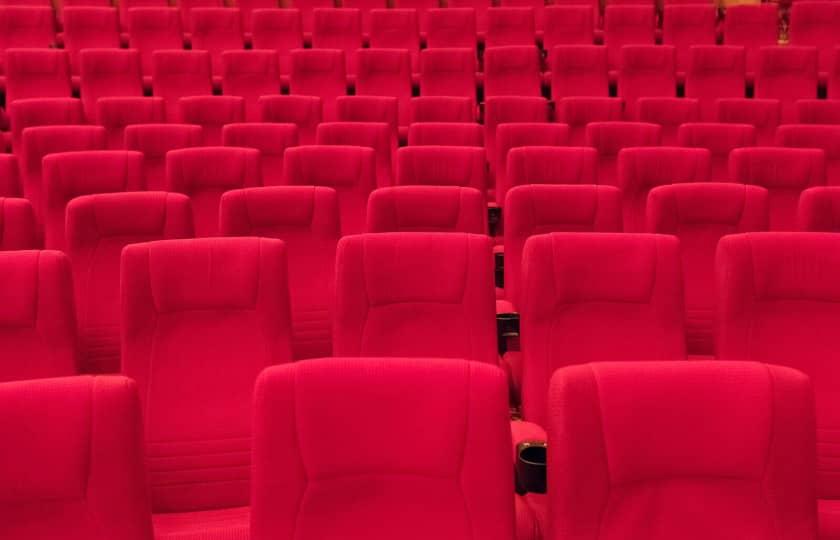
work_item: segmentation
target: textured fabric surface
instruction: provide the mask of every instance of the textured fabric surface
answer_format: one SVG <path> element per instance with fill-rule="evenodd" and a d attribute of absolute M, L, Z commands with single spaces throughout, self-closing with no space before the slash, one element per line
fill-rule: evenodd
<path fill-rule="evenodd" d="M 625 118 L 632 120 L 639 120 L 638 113 L 638 98 L 648 96 L 675 97 L 676 91 L 676 49 L 669 45 L 626 45 L 620 51 L 620 67 L 618 71 L 618 96 L 625 100 Z"/>
<path fill-rule="evenodd" d="M 212 95 L 211 60 L 210 55 L 207 51 L 195 50 L 157 50 L 152 53 L 152 79 L 153 95 L 161 97 L 166 101 L 167 117 L 167 122 L 181 122 L 178 105 L 178 99 L 185 96 Z"/>
<path fill-rule="evenodd" d="M 171 150 L 198 146 L 202 146 L 202 126 L 185 124 L 143 124 L 126 126 L 124 133 L 124 141 L 126 150 L 138 151 L 143 154 L 143 167 L 146 189 L 152 191 L 162 191 L 166 189 L 166 153 Z"/>
<path fill-rule="evenodd" d="M 80 69 L 80 91 L 88 123 L 100 123 L 100 119 L 97 115 L 97 102 L 100 97 L 109 97 L 122 96 L 143 97 L 143 91 L 139 52 L 132 50 L 108 49 L 87 49 L 79 53 Z"/>
<path fill-rule="evenodd" d="M 677 136 L 679 146 L 708 149 L 711 154 L 711 172 L 709 180 L 715 182 L 730 181 L 728 166 L 730 153 L 733 149 L 756 145 L 756 128 L 751 124 L 719 123 L 686 123 L 679 128 Z"/>
<path fill-rule="evenodd" d="M 283 181 L 283 159 L 286 148 L 298 145 L 298 128 L 295 124 L 269 123 L 232 123 L 225 125 L 222 129 L 222 145 L 227 146 L 254 148 L 260 151 L 260 159 L 262 182 L 265 186 L 281 185 Z"/>
<path fill-rule="evenodd" d="M 401 186 L 390 188 L 382 188 L 372 192 L 368 202 L 367 217 L 367 232 L 373 233 L 384 232 L 457 232 L 479 234 L 487 234 L 487 205 L 481 192 L 474 188 L 453 186 Z"/>
<path fill-rule="evenodd" d="M 618 167 L 618 157 L 622 149 L 632 147 L 656 146 L 660 144 L 662 128 L 656 124 L 636 122 L 607 121 L 605 122 L 590 122 L 585 129 L 585 136 L 586 146 L 594 147 L 598 153 L 598 168 L 597 183 L 607 185 L 618 185 L 619 178 Z"/>

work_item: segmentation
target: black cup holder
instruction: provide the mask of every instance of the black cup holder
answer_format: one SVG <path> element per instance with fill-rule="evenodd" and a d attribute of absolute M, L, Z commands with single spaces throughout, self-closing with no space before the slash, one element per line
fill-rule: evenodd
<path fill-rule="evenodd" d="M 546 493 L 546 466 L 547 460 L 546 456 L 547 452 L 546 444 L 542 442 L 527 441 L 520 443 L 517 447 L 516 476 L 517 490 L 521 493 Z"/>
<path fill-rule="evenodd" d="M 520 318 L 519 313 L 513 312 L 508 313 L 498 313 L 496 314 L 498 334 L 503 337 L 514 337 L 519 335 L 520 329 Z"/>

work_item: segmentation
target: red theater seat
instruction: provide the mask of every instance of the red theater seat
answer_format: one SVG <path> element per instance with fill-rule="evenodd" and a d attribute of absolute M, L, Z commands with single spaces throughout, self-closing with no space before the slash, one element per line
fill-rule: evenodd
<path fill-rule="evenodd" d="M 607 52 L 605 47 L 592 45 L 563 45 L 552 48 L 550 55 L 551 81 L 551 97 L 556 101 L 568 96 L 588 96 L 605 97 L 609 96 L 609 87 L 607 63 Z"/>
<path fill-rule="evenodd" d="M 13 438 L 15 442 L 5 449 L 0 475 L 4 477 L 0 529 L 0 535 L 6 538 L 62 538 L 68 540 L 103 540 L 113 538 L 129 540 L 149 540 L 153 538 L 143 466 L 141 414 L 135 382 L 123 377 L 68 377 L 39 381 L 23 381 L 0 385 L 0 421 L 5 439 Z M 33 429 L 33 426 L 50 426 L 49 429 Z"/>
<path fill-rule="evenodd" d="M 661 125 L 662 131 L 662 146 L 673 146 L 677 144 L 677 133 L 680 126 L 685 123 L 698 122 L 700 118 L 700 105 L 699 100 L 690 98 L 642 97 L 637 100 L 637 113 L 639 121 Z"/>
<path fill-rule="evenodd" d="M 312 35 L 312 48 L 317 49 L 326 49 L 343 51 L 346 64 L 346 74 L 351 77 L 356 76 L 355 51 L 363 47 L 363 39 L 361 25 L 361 13 L 360 9 L 342 8 L 329 8 L 325 9 L 317 8 L 314 12 L 314 23 Z"/>
<path fill-rule="evenodd" d="M 247 51 L 233 50 L 228 50 L 221 53 L 222 77 L 222 94 L 242 97 L 245 101 L 245 117 L 248 122 L 259 122 L 260 114 L 258 101 L 261 96 L 279 94 L 281 89 L 281 78 L 279 68 L 279 57 L 275 51 L 267 50 L 251 50 Z"/>
<path fill-rule="evenodd" d="M 283 241 L 287 251 L 292 320 L 292 350 L 294 359 L 314 358 L 331 355 L 331 317 L 334 298 L 334 277 L 336 245 L 340 236 L 338 197 L 334 189 L 324 187 L 300 186 L 254 188 L 229 191 L 222 196 L 220 211 L 220 231 L 225 236 L 257 236 L 277 238 Z"/>
<path fill-rule="evenodd" d="M 834 57 L 834 48 L 840 44 L 840 37 L 837 33 L 837 29 L 840 25 L 840 6 L 828 1 L 810 1 L 806 2 L 797 2 L 792 5 L 790 11 L 790 19 L 788 32 L 790 44 L 794 46 L 805 46 L 818 47 L 818 66 L 821 82 L 825 81 L 832 68 Z"/>
<path fill-rule="evenodd" d="M 178 99 L 178 105 L 180 112 L 180 122 L 201 126 L 204 146 L 218 146 L 222 144 L 222 130 L 225 125 L 233 123 L 240 123 L 245 121 L 245 99 L 238 96 L 191 96 Z"/>
<path fill-rule="evenodd" d="M 678 131 L 678 142 L 680 146 L 708 149 L 711 153 L 711 175 L 709 180 L 716 182 L 721 181 L 730 181 L 728 165 L 730 153 L 733 149 L 755 145 L 756 131 L 752 125 L 744 124 L 698 123 L 690 123 L 682 125 Z"/>
<path fill-rule="evenodd" d="M 513 509 L 509 427 L 505 381 L 501 371 L 478 363 L 436 359 L 336 358 L 291 364 L 265 371 L 256 383 L 252 538 L 260 540 L 279 537 L 293 529 L 306 538 L 391 538 L 404 536 L 408 522 L 415 538 L 481 538 L 485 540 L 507 540 L 513 537 Z M 387 431 L 392 451 L 378 456 L 378 434 Z M 327 411 L 321 397 L 328 394 L 342 406 Z M 306 492 L 308 504 L 299 505 L 296 499 Z M 366 413 L 372 406 L 381 409 L 374 418 Z M 324 450 L 342 445 L 340 454 Z M 309 494 L 312 481 L 320 487 Z"/>
<path fill-rule="evenodd" d="M 323 110 L 323 121 L 332 121 L 336 120 L 335 98 L 347 93 L 346 69 L 343 51 L 326 49 L 319 50 L 295 50 L 290 53 L 291 62 L 290 93 L 294 95 L 313 96 L 321 98 Z"/>
<path fill-rule="evenodd" d="M 192 26 L 191 44 L 193 49 L 208 51 L 211 57 L 212 73 L 214 77 L 222 77 L 223 71 L 222 52 L 228 50 L 242 50 L 244 46 L 244 38 L 242 28 L 242 22 L 239 9 L 223 7 L 196 7 L 191 10 Z"/>
<path fill-rule="evenodd" d="M 716 122 L 724 123 L 747 124 L 754 126 L 756 131 L 756 145 L 772 146 L 774 143 L 776 127 L 782 122 L 782 109 L 781 102 L 776 99 L 738 98 L 725 98 L 717 100 L 716 108 L 717 114 Z"/>
<path fill-rule="evenodd" d="M 795 102 L 796 116 L 794 123 L 801 124 L 830 124 L 828 125 L 840 124 L 840 100 L 803 99 Z"/>
<path fill-rule="evenodd" d="M 16 198 L 22 196 L 22 191 L 19 171 L 18 160 L 16 156 L 8 154 L 0 154 L 0 196 L 5 197 L 11 197 Z"/>
<path fill-rule="evenodd" d="M 85 123 L 84 113 L 81 100 L 74 98 L 65 97 L 61 98 L 34 98 L 18 100 L 8 104 L 6 108 L 9 118 L 11 133 L 12 152 L 18 153 L 21 149 L 23 130 L 30 127 L 49 125 L 73 125 Z"/>
<path fill-rule="evenodd" d="M 742 46 L 746 49 L 746 71 L 750 79 L 758 68 L 758 52 L 761 47 L 778 45 L 779 23 L 778 5 L 771 3 L 766 4 L 746 5 L 734 5 L 727 8 L 723 26 L 724 44 Z"/>
<path fill-rule="evenodd" d="M 717 243 L 724 235 L 767 230 L 768 226 L 768 191 L 758 186 L 749 186 L 727 183 L 695 183 L 666 185 L 653 188 L 647 198 L 647 232 L 673 235 L 679 237 L 685 297 L 687 350 L 690 355 L 714 355 L 715 289 L 714 260 Z"/>
<path fill-rule="evenodd" d="M 28 200 L 20 198 L 10 198 L 0 197 L 0 251 L 22 250 L 37 249 L 34 211 Z"/>
<path fill-rule="evenodd" d="M 422 146 L 426 145 L 439 146 L 474 146 L 484 148 L 484 130 L 482 125 L 472 123 L 428 122 L 414 123 L 408 129 L 408 146 Z"/>
<path fill-rule="evenodd" d="M 550 540 L 572 537 L 580 531 L 601 531 L 605 538 L 644 538 L 655 540 L 678 538 L 814 538 L 817 530 L 814 506 L 814 434 L 813 391 L 809 380 L 802 373 L 781 367 L 739 362 L 657 362 L 629 363 L 611 362 L 570 367 L 557 372 L 550 383 L 548 431 L 548 463 L 562 464 L 549 472 L 548 481 L 552 491 L 548 507 Z M 616 509 L 616 513 L 602 511 L 604 504 Z M 704 513 L 695 513 L 698 504 L 703 504 Z"/>
<path fill-rule="evenodd" d="M 281 95 L 283 96 L 263 96 L 258 99 L 258 107 L 260 111 L 260 120 L 264 122 L 285 123 L 294 123 L 298 128 L 298 135 L 300 144 L 314 144 L 317 126 L 322 121 L 322 103 L 321 98 L 312 96 Z"/>
<path fill-rule="evenodd" d="M 524 246 L 520 302 L 523 366 L 522 411 L 524 419 L 545 426 L 551 408 L 548 399 L 549 380 L 555 369 L 574 364 L 604 361 L 680 360 L 685 358 L 683 296 L 678 239 L 671 236 L 640 234 L 563 232 L 532 236 Z"/>
<path fill-rule="evenodd" d="M 420 31 L 425 38 L 429 25 L 429 11 L 440 7 L 438 0 L 394 0 L 392 9 L 397 9 L 402 11 L 407 10 L 415 10 L 417 14 Z"/>
<path fill-rule="evenodd" d="M 838 492 L 834 461 L 836 437 L 834 426 L 837 380 L 834 361 L 838 350 L 835 329 L 837 318 L 837 282 L 833 277 L 840 267 L 835 235 L 811 233 L 754 233 L 725 237 L 719 244 L 716 260 L 718 310 L 717 347 L 718 357 L 725 360 L 742 359 L 785 365 L 804 371 L 814 382 L 816 413 L 817 465 L 809 461 L 813 451 L 813 441 L 809 450 L 786 450 L 785 466 L 787 470 L 807 459 L 804 472 L 790 472 L 791 481 L 805 481 L 816 470 L 821 538 L 833 538 L 838 528 L 837 516 Z M 790 501 L 781 506 L 788 516 L 801 507 L 803 512 L 797 515 L 801 530 L 791 529 L 789 537 L 814 537 L 815 533 L 804 512 L 813 513 L 814 490 L 810 488 L 800 504 Z M 801 420 L 791 424 L 808 430 L 814 436 L 814 428 Z M 795 491 L 780 487 L 774 492 L 785 495 Z M 815 405 L 809 402 L 803 409 L 810 412 Z"/>
<path fill-rule="evenodd" d="M 800 194 L 807 188 L 824 185 L 826 181 L 826 160 L 825 153 L 819 149 L 781 148 L 736 148 L 730 155 L 730 179 L 736 182 L 764 187 L 768 191 L 769 231 L 797 231 L 797 210 Z"/>
<path fill-rule="evenodd" d="M 247 39 L 253 35 L 254 29 L 254 16 L 255 12 L 270 9 L 276 9 L 279 5 L 272 0 L 237 0 L 234 5 L 240 9 L 242 21 L 242 29 Z"/>
<path fill-rule="evenodd" d="M 96 115 L 98 99 L 105 97 L 143 97 L 143 88 L 139 54 L 133 50 L 105 49 L 84 49 L 79 54 L 81 76 L 80 91 L 88 122 L 93 123 L 100 122 L 100 118 Z"/>
<path fill-rule="evenodd" d="M 484 55 L 484 67 L 485 71 L 484 86 L 484 93 L 486 97 L 502 96 L 541 96 L 541 80 L 539 51 L 533 46 L 507 46 L 503 47 L 494 47 L 486 49 Z"/>
<path fill-rule="evenodd" d="M 658 186 L 682 183 L 709 182 L 711 173 L 711 152 L 704 148 L 649 147 L 645 148 L 625 148 L 618 153 L 618 185 L 622 193 L 623 228 L 625 232 L 632 232 L 636 233 L 647 232 L 646 221 L 646 207 L 649 191 Z"/>
<path fill-rule="evenodd" d="M 342 235 L 356 234 L 364 232 L 367 201 L 370 194 L 376 187 L 376 157 L 374 149 L 354 146 L 303 146 L 287 149 L 284 158 L 284 175 L 286 184 L 304 186 L 323 186 L 335 189 L 338 195 L 341 230 Z"/>
<path fill-rule="evenodd" d="M 468 7 L 454 7 L 450 6 L 445 9 L 428 9 L 427 14 L 427 23 L 428 27 L 426 41 L 428 48 L 468 48 L 475 55 L 477 39 L 477 26 L 475 9 Z"/>
<path fill-rule="evenodd" d="M 475 121 L 474 97 L 440 96 L 423 96 L 411 98 L 409 106 L 409 120 L 410 124 L 421 122 L 461 122 L 470 123 Z"/>
<path fill-rule="evenodd" d="M 821 149 L 825 152 L 826 181 L 828 185 L 840 185 L 840 126 L 826 125 L 786 125 L 778 127 L 776 135 L 776 145 L 785 147 L 802 148 L 814 148 Z"/>
<path fill-rule="evenodd" d="M 120 255 L 126 245 L 145 241 L 192 237 L 193 223 L 189 199 L 181 194 L 158 192 L 135 192 L 88 195 L 72 198 L 66 206 L 66 248 L 73 270 L 83 371 L 89 373 L 116 373 L 120 371 L 120 297 L 119 293 Z M 83 192 L 77 189 L 72 195 Z"/>
<path fill-rule="evenodd" d="M 497 350 L 493 272 L 492 241 L 488 236 L 457 233 L 382 233 L 345 237 L 339 242 L 336 265 L 337 277 L 333 353 L 337 356 L 394 356 L 448 358 L 455 363 L 464 359 L 497 364 Z"/>
<path fill-rule="evenodd" d="M 589 6 L 582 5 L 546 5 L 544 11 L 545 25 L 543 39 L 543 47 L 550 53 L 556 45 L 586 45 L 594 43 L 595 18 L 599 14 Z"/>
<path fill-rule="evenodd" d="M 153 75 L 152 82 L 154 96 L 163 97 L 166 103 L 168 122 L 179 122 L 179 112 L 178 101 L 181 97 L 188 96 L 212 95 L 211 61 L 209 53 L 205 51 L 158 50 L 153 53 Z"/>
<path fill-rule="evenodd" d="M 401 139 L 407 130 L 407 125 L 403 129 L 399 124 L 399 101 L 397 97 L 383 96 L 354 95 L 352 96 L 339 96 L 336 100 L 337 121 L 342 122 L 371 122 L 386 123 L 395 135 L 399 134 Z"/>
<path fill-rule="evenodd" d="M 779 46 L 759 48 L 755 87 L 755 97 L 781 100 L 782 108 L 781 119 L 783 123 L 794 123 L 796 118 L 795 101 L 799 99 L 813 99 L 817 97 L 818 74 L 817 49 L 813 47 Z"/>
<path fill-rule="evenodd" d="M 378 189 L 371 193 L 368 203 L 366 233 L 395 232 L 456 232 L 478 234 L 487 234 L 487 205 L 481 191 L 470 187 L 431 185 L 412 185 Z"/>
<path fill-rule="evenodd" d="M 487 31 L 484 44 L 488 48 L 502 46 L 514 46 L 523 45 L 534 46 L 536 42 L 535 17 L 535 8 L 526 6 L 506 6 L 502 7 L 490 7 L 487 11 Z"/>
<path fill-rule="evenodd" d="M 252 42 L 253 48 L 259 50 L 272 50 L 278 55 L 281 81 L 284 86 L 288 86 L 289 78 L 291 71 L 291 50 L 303 48 L 303 37 L 301 15 L 300 11 L 295 9 L 259 9 L 254 11 L 252 18 L 253 31 Z"/>
<path fill-rule="evenodd" d="M 5 50 L 12 48 L 47 48 L 53 46 L 55 41 L 55 21 L 53 11 L 46 6 L 35 6 L 5 5 L 0 7 L 0 70 L 4 64 Z"/>
<path fill-rule="evenodd" d="M 69 65 L 69 57 L 67 51 L 50 49 L 11 49 L 6 51 L 4 68 L 6 79 L 5 103 L 7 107 L 15 101 L 20 99 L 54 97 L 68 98 L 72 96 L 72 90 Z"/>
<path fill-rule="evenodd" d="M 73 300 L 71 269 L 65 254 L 54 251 L 0 251 L 0 274 L 5 290 L 0 323 L 0 349 L 3 359 L 0 363 L 0 382 L 75 375 L 78 371 L 78 365 L 75 306 Z M 0 531 L 12 533 L 16 529 L 7 529 L 15 516 L 21 516 L 22 507 L 11 513 L 4 501 Z M 36 519 L 32 516 L 18 525 L 23 527 L 28 521 L 30 527 L 47 526 L 54 523 L 52 519 Z M 70 530 L 48 532 L 45 528 L 44 533 L 48 538 L 54 534 L 66 535 Z M 21 486 L 32 486 L 33 477 L 21 478 Z M 61 427 L 59 423 L 48 430 L 37 430 L 34 432 L 53 432 Z M 7 488 L 12 468 L 3 474 Z M 28 439 L 17 433 L 19 440 Z M 40 501 L 39 505 L 42 509 L 46 501 Z M 7 451 L 18 446 L 12 444 Z M 64 514 L 60 512 L 51 518 Z M 80 540 L 86 536 L 76 536 Z M 16 531 L 22 533 L 26 528 Z M 10 411 L 10 407 L 2 410 Z"/>
<path fill-rule="evenodd" d="M 575 146 L 582 146 L 586 144 L 586 138 L 585 134 L 587 125 L 593 122 L 609 122 L 623 120 L 624 103 L 620 98 L 598 97 L 566 97 L 555 102 L 555 121 L 566 124 L 569 128 L 569 144 Z"/>
<path fill-rule="evenodd" d="M 154 50 L 160 50 L 171 49 L 175 50 L 183 48 L 184 44 L 180 13 L 177 8 L 163 7 L 139 7 L 131 8 L 128 13 L 128 26 L 129 46 L 139 52 L 141 63 L 141 68 L 145 86 L 149 86 L 154 72 Z"/>
<path fill-rule="evenodd" d="M 167 151 L 183 148 L 202 146 L 202 130 L 200 126 L 184 124 L 148 124 L 144 125 L 131 125 L 126 127 L 124 133 L 124 149 L 141 152 L 144 156 L 143 165 L 146 189 L 152 191 L 162 191 L 166 189 L 166 181 L 165 162 Z"/>
<path fill-rule="evenodd" d="M 251 447 L 252 395 L 256 379 L 262 368 L 291 361 L 289 301 L 285 246 L 278 240 L 262 238 L 209 238 L 190 240 L 170 240 L 129 245 L 123 250 L 121 267 L 122 339 L 123 373 L 137 381 L 145 414 L 146 454 L 156 538 L 248 538 Z"/>
<path fill-rule="evenodd" d="M 254 148 L 260 151 L 260 159 L 263 185 L 283 185 L 283 160 L 285 149 L 298 145 L 297 127 L 293 124 L 271 123 L 233 123 L 223 126 L 222 131 L 222 142 L 224 146 Z"/>
<path fill-rule="evenodd" d="M 399 111 L 399 126 L 409 126 L 409 102 L 412 96 L 412 78 L 411 59 L 408 51 L 397 49 L 363 49 L 356 53 L 358 71 L 355 88 L 356 95 L 363 96 L 388 96 L 397 98 Z"/>
<path fill-rule="evenodd" d="M 100 48 L 118 49 L 120 45 L 120 33 L 117 9 L 112 7 L 95 7 L 85 6 L 81 7 L 67 7 L 62 10 L 63 16 L 63 48 L 69 52 L 71 74 L 80 75 L 80 53 L 83 49 Z"/>
<path fill-rule="evenodd" d="M 447 0 L 446 5 L 450 8 L 469 8 L 473 10 L 475 14 L 476 34 L 479 39 L 483 39 L 486 34 L 488 26 L 488 10 L 493 5 L 491 1 L 485 0 Z"/>
<path fill-rule="evenodd" d="M 496 182 L 496 197 L 499 205 L 506 205 L 507 194 L 516 186 L 532 184 L 597 184 L 597 172 L 598 154 L 594 148 L 584 147 L 541 147 L 520 147 L 509 150 L 507 162 L 507 172 L 502 182 Z"/>
<path fill-rule="evenodd" d="M 604 23 L 604 42 L 607 48 L 608 56 L 608 66 L 610 70 L 617 70 L 620 65 L 620 55 L 622 47 L 626 45 L 654 45 L 654 34 L 656 23 L 654 5 L 609 5 L 605 8 Z"/>
<path fill-rule="evenodd" d="M 310 38 L 314 27 L 314 10 L 318 8 L 332 8 L 336 4 L 331 0 L 293 0 L 289 6 L 299 11 L 302 19 L 302 26 L 305 37 Z"/>
<path fill-rule="evenodd" d="M 716 121 L 716 100 L 723 98 L 744 98 L 746 90 L 745 51 L 743 47 L 737 46 L 711 46 L 694 46 L 690 48 L 689 59 L 685 83 L 685 97 L 700 99 L 701 115 L 701 120 L 705 122 Z"/>
<path fill-rule="evenodd" d="M 412 73 L 419 73 L 420 38 L 417 9 L 372 9 L 370 13 L 370 31 L 369 44 L 372 49 L 398 49 L 407 50 L 410 56 Z"/>
<path fill-rule="evenodd" d="M 548 122 L 549 116 L 548 101 L 542 97 L 510 96 L 496 96 L 485 99 L 484 120 L 484 141 L 488 156 L 496 156 L 496 130 L 498 125 L 506 123 L 523 122 L 533 123 L 542 122 Z M 491 168 L 491 174 L 495 174 L 495 170 Z M 491 167 L 494 163 L 490 161 Z"/>
<path fill-rule="evenodd" d="M 660 125 L 635 122 L 592 122 L 586 128 L 586 145 L 595 148 L 598 153 L 598 184 L 618 185 L 618 156 L 620 151 L 625 148 L 648 146 L 658 146 L 661 138 L 661 129 Z"/>
<path fill-rule="evenodd" d="M 220 199 L 223 193 L 233 189 L 261 186 L 260 155 L 258 150 L 249 148 L 213 147 L 203 147 L 172 150 L 166 154 L 166 183 L 167 191 L 188 194 L 192 203 L 196 236 L 217 236 L 219 231 L 219 209 Z"/>
<path fill-rule="evenodd" d="M 621 48 L 620 56 L 620 64 L 618 76 L 618 96 L 624 99 L 625 105 L 625 117 L 629 120 L 638 120 L 638 99 L 642 97 L 676 97 L 675 49 L 671 46 L 639 45 L 628 45 Z"/>
<path fill-rule="evenodd" d="M 711 2 L 707 3 L 700 2 L 692 4 L 678 5 L 665 5 L 663 9 L 662 28 L 662 44 L 674 46 L 676 50 L 675 63 L 678 80 L 684 80 L 684 75 L 688 71 L 691 61 L 691 47 L 699 45 L 710 46 L 716 45 L 717 9 Z"/>
<path fill-rule="evenodd" d="M 494 185 L 497 195 L 502 189 L 507 183 L 507 166 L 509 152 L 513 149 L 519 147 L 535 147 L 567 146 L 569 139 L 569 129 L 566 125 L 554 123 L 529 123 L 525 122 L 500 124 L 497 128 L 496 137 L 496 147 L 497 151 L 495 156 L 490 156 L 491 168 L 496 171 Z M 501 205 L 505 202 L 498 194 L 497 202 Z"/>
<path fill-rule="evenodd" d="M 800 196 L 797 213 L 799 230 L 819 232 L 840 232 L 840 188 L 833 186 L 821 186 L 804 190 Z"/>
<path fill-rule="evenodd" d="M 327 122 L 319 125 L 316 132 L 316 144 L 325 145 L 357 146 L 368 147 L 374 150 L 376 155 L 376 170 L 377 184 L 380 188 L 392 185 L 394 156 L 398 145 L 397 139 L 389 124 L 368 122 Z"/>
<path fill-rule="evenodd" d="M 398 150 L 396 154 L 396 168 L 395 185 L 402 186 L 410 185 L 470 187 L 480 191 L 484 197 L 487 191 L 485 155 L 484 149 L 474 147 L 443 146 L 409 146 Z"/>
<path fill-rule="evenodd" d="M 96 113 L 97 123 L 106 128 L 106 145 L 108 149 L 124 149 L 124 132 L 127 125 L 162 123 L 166 121 L 165 103 L 162 97 L 104 97 L 97 100 Z"/>
<path fill-rule="evenodd" d="M 474 102 L 476 98 L 476 76 L 475 72 L 477 67 L 474 50 L 463 48 L 455 49 L 447 48 L 431 49 L 422 50 L 420 58 L 421 65 L 420 80 L 420 91 L 422 96 L 453 96 L 468 97 Z"/>

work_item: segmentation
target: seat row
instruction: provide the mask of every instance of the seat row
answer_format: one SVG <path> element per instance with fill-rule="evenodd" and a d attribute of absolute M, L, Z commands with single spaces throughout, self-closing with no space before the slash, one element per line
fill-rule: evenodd
<path fill-rule="evenodd" d="M 754 473 L 701 466 L 694 472 L 743 479 L 750 488 L 718 483 L 710 505 L 729 516 L 723 531 L 769 525 L 767 515 L 733 511 L 732 501 L 716 506 L 722 489 L 767 500 L 754 486 L 768 472 L 767 448 L 779 449 L 791 482 L 804 482 L 818 473 L 823 524 L 833 526 L 832 410 L 836 403 L 836 382 L 824 369 L 837 355 L 835 276 L 838 270 L 838 235 L 825 233 L 755 233 L 724 236 L 716 254 L 717 354 L 719 359 L 773 362 L 803 370 L 815 379 L 820 467 L 813 462 L 813 450 L 791 449 L 792 439 L 771 437 L 772 417 L 803 431 L 813 446 L 813 403 L 804 399 L 796 407 L 808 415 L 782 415 L 781 400 L 763 400 L 791 388 L 785 374 L 763 366 L 750 367 L 765 390 L 749 392 L 738 372 L 700 375 L 706 363 L 677 363 L 661 368 L 630 362 L 686 359 L 680 242 L 672 236 L 575 232 L 542 234 L 527 239 L 524 249 L 520 375 L 523 420 L 510 423 L 512 442 L 547 440 L 542 428 L 549 427 L 553 453 L 568 444 L 586 447 L 582 459 L 592 467 L 593 446 L 567 431 L 572 424 L 591 431 L 592 419 L 574 406 L 581 393 L 561 399 L 548 383 L 557 369 L 583 377 L 583 387 L 594 389 L 593 376 L 626 370 L 607 409 L 621 415 L 621 421 L 604 421 L 605 428 L 630 429 L 635 414 L 664 410 L 661 403 L 675 403 L 641 442 L 631 435 L 626 451 L 641 451 L 650 476 L 635 477 L 635 489 L 662 491 L 662 474 L 673 474 L 676 455 L 684 467 L 706 464 L 728 438 L 713 437 L 705 404 L 714 402 L 725 418 L 745 423 L 724 433 L 740 435 L 733 451 L 755 450 Z M 344 439 L 366 447 L 351 463 L 381 463 L 375 443 L 354 433 L 353 421 L 337 429 L 326 418 L 338 418 L 323 402 L 342 382 L 356 381 L 350 363 L 334 368 L 335 379 L 324 387 L 284 388 L 274 399 L 257 390 L 256 412 L 268 398 L 273 412 L 295 403 L 299 423 L 311 409 L 325 419 L 315 439 L 263 433 L 257 411 L 251 476 L 251 391 L 261 369 L 292 359 L 286 244 L 273 239 L 241 237 L 162 241 L 129 245 L 121 254 L 122 373 L 136 380 L 142 405 L 154 526 L 159 538 L 173 538 L 188 531 L 214 538 L 248 530 L 250 490 L 251 525 L 276 520 L 291 479 L 276 482 L 260 468 L 263 445 L 272 440 L 304 449 L 316 443 L 316 455 L 334 464 Z M 411 366 L 400 357 L 462 358 L 492 365 L 498 363 L 493 317 L 490 239 L 478 235 L 443 233 L 387 233 L 347 237 L 338 242 L 333 354 L 340 357 L 390 356 L 389 366 Z M 66 324 L 46 303 L 66 295 L 70 269 L 65 255 L 53 251 L 0 253 L 4 287 L 14 292 L 6 317 L 17 332 L 2 336 L 19 348 L 33 309 L 46 324 Z M 550 500 L 534 493 L 518 501 L 517 526 L 534 517 L 548 535 L 579 522 L 581 493 L 594 493 L 591 470 L 581 462 L 570 468 L 549 454 Z M 423 406 L 454 422 L 451 383 L 465 389 L 465 378 L 452 379 L 432 393 L 418 380 L 411 381 L 413 392 L 376 380 L 387 368 L 385 364 L 358 369 L 357 376 L 380 389 L 369 394 L 367 385 L 342 413 L 359 421 L 387 403 L 377 399 L 384 391 L 408 407 L 415 395 L 433 399 Z M 482 478 L 495 468 L 486 464 L 491 446 L 502 460 L 509 483 L 511 450 L 506 427 L 492 445 L 483 437 L 478 462 L 459 461 Z M 502 374 L 495 370 L 495 401 L 458 399 L 464 408 L 507 418 L 507 390 Z M 318 475 L 313 461 L 280 460 L 278 467 L 291 467 L 319 487 L 308 497 L 317 497 L 332 481 L 348 487 L 346 474 Z M 289 501 L 292 523 L 311 508 L 326 528 L 346 505 L 298 505 L 298 495 Z M 797 506 L 784 506 L 786 517 L 796 508 L 809 508 L 810 523 L 796 518 L 797 538 L 813 538 L 814 487 L 808 488 Z M 661 456 L 648 446 L 675 434 L 681 425 L 689 439 L 676 438 L 703 459 L 697 460 L 665 443 Z M 555 516 L 558 488 L 574 483 L 575 510 Z M 0 526 L 45 527 L 56 523 L 18 512 Z M 73 452 L 88 445 L 55 443 L 64 430 L 38 430 L 51 442 L 45 449 Z M 262 481 L 278 490 L 271 512 L 262 514 L 260 499 Z M 359 494 L 383 485 L 362 480 L 356 467 L 354 477 L 366 488 L 353 490 L 353 517 L 361 511 Z M 697 391 L 662 383 L 686 369 Z M 679 473 L 673 480 L 675 493 L 697 488 L 697 474 L 684 486 Z M 682 499 L 668 497 L 669 505 L 646 508 L 663 516 Z M 643 378 L 659 368 L 671 374 L 645 386 Z M 624 367 L 568 366 L 619 359 Z M 26 403 L 63 410 L 56 401 L 29 398 Z M 51 382 L 11 383 L 0 388 L 39 388 Z M 482 367 L 442 360 L 480 377 Z M 758 408 L 745 416 L 733 415 L 733 404 Z M 598 386 L 606 397 L 617 379 L 604 378 Z M 559 410 L 567 424 L 557 433 L 552 420 Z M 302 362 L 288 371 L 316 369 L 320 362 Z M 499 500 L 513 496 L 511 488 L 491 491 Z M 123 430 L 139 433 L 133 422 L 114 421 Z M 107 423 L 97 422 L 92 434 L 108 433 Z M 707 506 L 700 523 L 713 526 Z M 672 521 L 673 528 L 687 525 L 684 517 Z M 51 459 L 51 467 L 77 461 Z M 90 400 L 90 378 L 86 384 L 82 393 Z M 39 502 L 30 512 L 53 507 Z M 61 512 L 68 519 L 88 514 Z M 418 434 L 416 417 L 408 432 Z M 49 358 L 32 349 L 33 359 Z M 498 516 L 476 520 L 486 525 Z M 53 499 L 61 506 L 70 496 Z M 137 489 L 118 493 L 138 496 Z M 108 405 L 102 411 L 125 410 Z"/>

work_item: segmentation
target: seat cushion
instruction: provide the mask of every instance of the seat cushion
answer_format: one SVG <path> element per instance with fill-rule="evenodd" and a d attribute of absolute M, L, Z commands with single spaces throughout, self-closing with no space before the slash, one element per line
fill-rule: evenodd
<path fill-rule="evenodd" d="M 249 540 L 249 507 L 236 507 L 231 508 L 192 512 L 157 514 L 153 516 L 154 531 L 156 540 Z"/>

